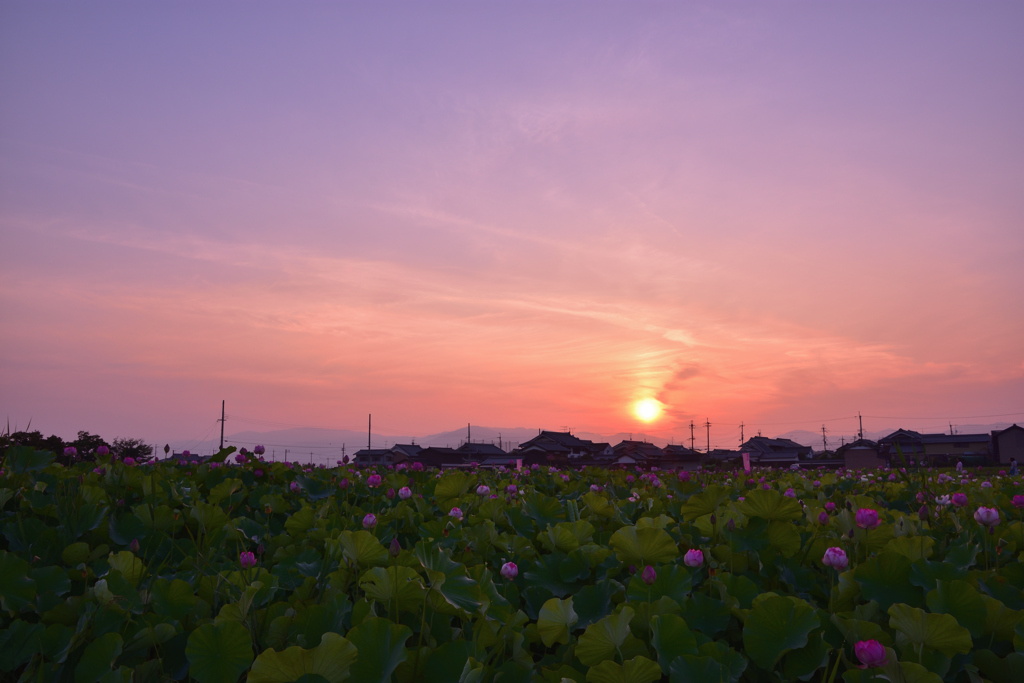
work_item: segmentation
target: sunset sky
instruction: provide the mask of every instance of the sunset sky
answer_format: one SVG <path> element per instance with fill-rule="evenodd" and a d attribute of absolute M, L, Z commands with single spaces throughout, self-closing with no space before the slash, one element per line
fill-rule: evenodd
<path fill-rule="evenodd" d="M 1021 3 L 496 3 L 7 3 L 0 4 L 0 408 L 11 423 L 72 437 L 77 430 L 168 440 L 204 429 L 227 399 L 228 413 L 283 424 L 359 429 L 370 412 L 384 434 L 426 434 L 467 424 L 688 436 L 690 419 L 779 433 L 862 412 L 880 424 L 942 430 L 948 421 L 1024 421 L 1024 7 Z M 633 409 L 643 399 L 656 399 L 661 412 L 646 426 Z"/>

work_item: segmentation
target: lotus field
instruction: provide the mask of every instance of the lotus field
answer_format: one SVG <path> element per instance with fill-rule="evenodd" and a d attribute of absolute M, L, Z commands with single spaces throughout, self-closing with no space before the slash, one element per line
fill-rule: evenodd
<path fill-rule="evenodd" d="M 1024 682 L 1024 492 L 1018 478 L 995 471 L 936 470 L 692 472 L 533 468 L 519 470 L 311 467 L 266 462 L 228 449 L 207 462 L 138 464 L 100 455 L 95 461 L 58 465 L 51 453 L 13 446 L 5 455 L 0 482 L 0 666 L 4 680 L 98 682 L 184 681 L 261 683 L 371 681 L 612 683 L 777 681 Z"/>

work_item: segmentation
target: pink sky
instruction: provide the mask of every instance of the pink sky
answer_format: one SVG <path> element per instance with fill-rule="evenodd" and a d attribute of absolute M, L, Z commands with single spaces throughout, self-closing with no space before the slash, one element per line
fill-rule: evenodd
<path fill-rule="evenodd" d="M 70 436 L 78 430 L 165 440 L 205 428 L 226 398 L 230 412 L 293 424 L 359 428 L 370 411 L 385 433 L 423 434 L 473 424 L 576 429 L 607 433 L 642 429 L 630 408 L 638 398 L 657 397 L 666 411 L 646 432 L 681 438 L 692 419 L 780 432 L 851 414 L 936 418 L 892 423 L 940 430 L 950 418 L 1024 412 L 1024 8 L 1018 3 L 784 3 L 677 5 L 656 3 L 476 3 L 355 6 L 216 3 L 167 6 L 2 4 L 0 12 L 0 407 L 12 423 Z"/>

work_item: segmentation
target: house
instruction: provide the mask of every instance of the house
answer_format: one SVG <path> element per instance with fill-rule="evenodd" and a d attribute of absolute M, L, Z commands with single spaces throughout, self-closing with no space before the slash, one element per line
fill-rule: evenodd
<path fill-rule="evenodd" d="M 596 443 L 589 440 L 580 439 L 567 432 L 542 431 L 537 436 L 521 444 L 514 452 L 519 457 L 525 457 L 541 456 L 546 463 L 579 465 L 588 464 L 607 463 L 611 461 L 613 454 L 611 446 L 606 443 Z"/>
<path fill-rule="evenodd" d="M 653 444 L 644 441 L 624 440 L 612 448 L 612 456 L 609 465 L 624 465 L 636 467 L 663 467 L 665 453 L 663 449 Z"/>
<path fill-rule="evenodd" d="M 843 467 L 850 469 L 878 469 L 884 467 L 888 464 L 886 458 L 881 456 L 878 443 L 867 439 L 860 438 L 852 442 L 845 444 L 836 450 L 836 454 L 842 458 Z"/>
<path fill-rule="evenodd" d="M 812 453 L 811 447 L 799 444 L 789 439 L 781 438 L 772 438 L 757 436 L 749 439 L 740 446 L 740 453 L 749 453 L 751 464 L 763 467 L 788 467 L 810 458 Z"/>
<path fill-rule="evenodd" d="M 356 452 L 353 456 L 353 463 L 359 466 L 380 465 L 391 465 L 396 463 L 396 452 L 391 449 L 377 448 L 379 449 L 363 449 Z M 404 461 L 404 456 L 400 456 Z"/>
<path fill-rule="evenodd" d="M 880 439 L 878 443 L 881 455 L 887 458 L 891 466 L 899 464 L 902 456 L 903 460 L 942 466 L 952 465 L 959 461 L 969 464 L 981 464 L 990 460 L 992 453 L 991 438 L 989 434 L 924 434 L 908 430 L 900 429 Z"/>
<path fill-rule="evenodd" d="M 456 451 L 462 454 L 470 461 L 482 462 L 486 459 L 500 457 L 509 455 L 505 451 L 492 443 L 478 443 L 468 442 L 461 445 Z"/>
<path fill-rule="evenodd" d="M 391 449 L 395 454 L 395 464 L 412 458 L 423 450 L 423 447 L 415 444 L 395 444 Z"/>
<path fill-rule="evenodd" d="M 690 471 L 694 471 L 701 464 L 704 454 L 681 445 L 667 445 L 663 450 L 664 455 L 661 463 L 657 466 L 667 469 L 681 469 Z"/>
<path fill-rule="evenodd" d="M 467 465 L 471 460 L 467 458 L 466 454 L 458 451 L 449 447 L 426 447 L 419 451 L 411 460 L 422 463 L 425 467 L 435 467 L 439 468 L 452 467 L 461 467 Z"/>
<path fill-rule="evenodd" d="M 1015 424 L 1005 429 L 991 432 L 992 455 L 995 461 L 1000 464 L 1009 464 L 1011 458 L 1016 459 L 1019 464 L 1024 463 L 1024 427 Z"/>

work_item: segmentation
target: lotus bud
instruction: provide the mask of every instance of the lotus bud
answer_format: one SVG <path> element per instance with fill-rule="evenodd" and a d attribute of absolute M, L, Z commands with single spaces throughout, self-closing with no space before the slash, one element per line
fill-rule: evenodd
<path fill-rule="evenodd" d="M 64 455 L 67 457 L 73 457 L 77 455 L 77 450 L 74 446 L 69 446 L 64 449 Z"/>
<path fill-rule="evenodd" d="M 375 488 L 380 486 L 382 480 L 379 474 L 371 474 L 367 479 L 367 486 L 371 488 Z"/>
<path fill-rule="evenodd" d="M 690 549 L 684 556 L 684 564 L 689 567 L 693 568 L 700 567 L 704 561 L 704 556 L 702 551 L 698 549 Z"/>
<path fill-rule="evenodd" d="M 647 565 L 641 574 L 641 578 L 643 582 L 647 585 L 651 585 L 655 583 L 657 576 L 655 569 L 651 565 Z"/>
<path fill-rule="evenodd" d="M 513 580 L 518 574 L 518 570 L 517 565 L 513 562 L 507 562 L 502 565 L 500 572 L 501 576 L 507 580 Z"/>
<path fill-rule="evenodd" d="M 95 451 L 96 455 L 100 456 L 104 456 L 108 455 L 110 451 L 108 447 L 104 445 L 100 445 Z"/>
<path fill-rule="evenodd" d="M 412 490 L 407 486 L 405 486 L 398 490 L 398 494 L 401 500 L 405 500 L 409 499 L 412 495 Z"/>
<path fill-rule="evenodd" d="M 339 488 L 343 490 L 348 488 L 350 484 L 348 478 L 342 478 L 342 479 L 339 483 Z"/>
<path fill-rule="evenodd" d="M 258 478 L 262 478 L 264 474 L 263 470 L 257 468 L 254 472 L 255 477 Z"/>
<path fill-rule="evenodd" d="M 362 523 L 363 527 L 368 530 L 376 526 L 377 522 L 376 516 L 372 513 L 369 513 L 364 516 Z"/>
<path fill-rule="evenodd" d="M 401 546 L 397 536 L 392 539 L 389 549 L 392 557 L 396 558 L 400 555 L 401 551 Z"/>
<path fill-rule="evenodd" d="M 828 501 L 825 505 L 825 510 L 830 513 L 835 511 L 836 509 L 836 505 L 833 501 Z"/>
<path fill-rule="evenodd" d="M 396 495 L 396 492 L 394 488 L 389 488 L 387 492 L 386 493 L 386 497 L 389 499 L 394 499 Z"/>
<path fill-rule="evenodd" d="M 727 531 L 731 532 L 735 530 L 735 523 L 733 518 L 730 518 L 727 523 L 726 526 Z"/>
<path fill-rule="evenodd" d="M 955 506 L 962 507 L 967 505 L 968 501 L 967 497 L 964 493 L 959 492 L 952 494 L 952 502 Z"/>
<path fill-rule="evenodd" d="M 293 481 L 292 480 L 289 487 L 290 489 L 293 493 L 298 491 L 300 487 L 299 486 L 297 482 Z"/>
<path fill-rule="evenodd" d="M 256 554 L 261 556 L 265 553 L 265 549 L 264 545 L 261 543 L 257 546 L 256 553 Z"/>
<path fill-rule="evenodd" d="M 979 507 L 974 514 L 974 519 L 980 524 L 987 527 L 993 527 L 999 524 L 1000 520 L 999 511 L 995 508 Z"/>
<path fill-rule="evenodd" d="M 247 551 L 241 553 L 239 557 L 240 565 L 243 569 L 247 569 L 251 568 L 257 564 L 257 560 L 255 554 L 252 552 Z"/>
<path fill-rule="evenodd" d="M 132 553 L 138 553 L 140 546 L 139 542 L 137 538 L 133 538 L 133 539 L 129 545 L 129 548 Z"/>
<path fill-rule="evenodd" d="M 1014 495 L 1012 499 L 1012 505 L 1019 509 L 1024 508 L 1024 495 Z"/>
<path fill-rule="evenodd" d="M 918 514 L 919 518 L 923 520 L 928 518 L 929 512 L 927 505 L 923 505 L 918 509 Z"/>
<path fill-rule="evenodd" d="M 463 511 L 457 507 L 452 507 L 448 515 L 458 520 L 462 520 L 464 515 Z"/>
<path fill-rule="evenodd" d="M 884 646 L 876 640 L 867 640 L 865 641 L 859 641 L 854 645 L 855 654 L 865 668 L 879 667 L 884 665 L 887 660 L 887 655 Z"/>
<path fill-rule="evenodd" d="M 822 559 L 822 563 L 839 571 L 841 571 L 847 567 L 849 561 L 845 551 L 838 547 L 832 547 L 827 549 Z"/>
<path fill-rule="evenodd" d="M 477 495 L 488 495 L 490 492 L 490 488 L 486 485 L 481 484 L 477 487 L 476 491 Z"/>
<path fill-rule="evenodd" d="M 866 529 L 871 529 L 879 525 L 879 520 L 877 511 L 869 508 L 860 508 L 857 512 L 855 518 L 857 526 Z"/>
<path fill-rule="evenodd" d="M 829 517 L 827 513 L 823 510 L 818 516 L 818 520 L 819 524 L 823 526 L 829 524 Z"/>

